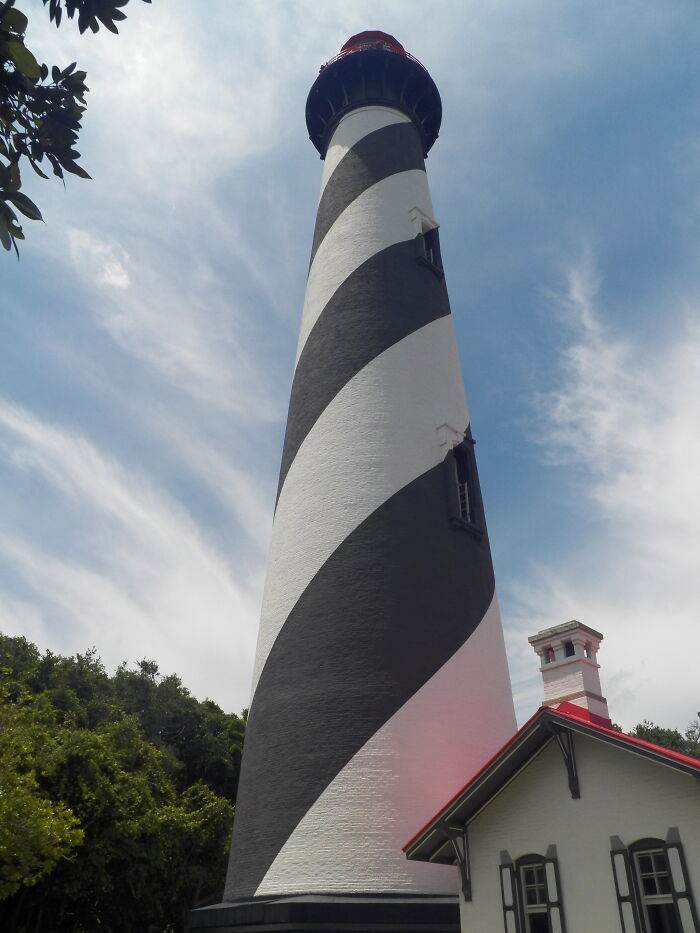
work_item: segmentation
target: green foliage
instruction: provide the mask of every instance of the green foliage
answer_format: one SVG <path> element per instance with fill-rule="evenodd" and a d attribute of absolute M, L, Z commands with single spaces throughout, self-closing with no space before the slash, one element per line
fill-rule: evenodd
<path fill-rule="evenodd" d="M 77 11 L 78 17 L 78 26 L 81 34 L 89 28 L 95 33 L 99 31 L 100 23 L 115 34 L 119 33 L 114 21 L 123 21 L 127 16 L 119 9 L 127 5 L 128 0 L 42 0 L 44 6 L 49 5 L 50 19 L 59 27 L 64 7 L 68 17 L 72 19 Z M 152 0 L 144 0 L 149 4 Z"/>
<path fill-rule="evenodd" d="M 23 886 L 30 887 L 54 869 L 61 859 L 68 857 L 83 841 L 83 833 L 73 812 L 61 801 L 53 801 L 43 793 L 40 785 L 51 768 L 60 740 L 53 711 L 47 702 L 34 702 L 23 694 L 16 703 L 9 703 L 6 695 L 0 695 L 0 789 L 0 900 L 13 894 Z"/>
<path fill-rule="evenodd" d="M 41 178 L 48 179 L 45 168 L 63 180 L 65 171 L 84 178 L 91 178 L 78 162 L 80 155 L 76 148 L 83 114 L 86 108 L 86 71 L 77 70 L 75 61 L 63 68 L 41 64 L 24 42 L 29 23 L 28 17 L 15 6 L 16 0 L 0 1 L 0 242 L 6 250 L 14 249 L 18 256 L 17 241 L 25 238 L 17 212 L 32 220 L 43 220 L 39 209 L 22 191 L 21 167 L 27 162 Z M 97 33 L 101 24 L 114 33 L 118 32 L 115 22 L 126 18 L 121 9 L 129 0 L 43 0 L 44 6 L 48 4 L 50 19 L 60 26 L 63 8 L 70 19 L 76 15 L 80 32 L 90 29 Z"/>
<path fill-rule="evenodd" d="M 682 735 L 677 729 L 664 728 L 644 719 L 628 734 L 649 742 L 692 757 L 700 758 L 700 721 L 696 720 L 690 723 Z"/>
<path fill-rule="evenodd" d="M 187 913 L 196 902 L 218 896 L 223 885 L 244 730 L 243 718 L 225 713 L 212 701 L 198 702 L 175 676 L 161 677 L 154 661 L 143 661 L 132 670 L 123 664 L 111 678 L 94 651 L 68 658 L 41 652 L 26 639 L 0 636 L 0 671 L 4 685 L 0 700 L 0 730 L 4 737 L 0 754 L 0 929 L 13 933 L 89 933 L 99 928 L 107 933 L 148 930 L 154 933 L 184 929 Z"/>

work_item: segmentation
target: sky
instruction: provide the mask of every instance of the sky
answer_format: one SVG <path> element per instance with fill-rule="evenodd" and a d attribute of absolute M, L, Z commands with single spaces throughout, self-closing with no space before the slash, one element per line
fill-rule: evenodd
<path fill-rule="evenodd" d="M 683 730 L 699 711 L 700 520 L 700 9 L 694 0 L 529 0 L 436 1 L 429 5 L 408 0 L 277 0 L 129 3 L 120 34 L 81 35 L 69 20 L 57 32 L 39 4 L 17 1 L 31 17 L 28 45 L 48 65 L 79 61 L 90 89 L 79 149 L 93 179 L 44 182 L 25 173 L 25 190 L 41 207 L 46 223 L 26 222 L 20 260 L 0 255 L 0 630 L 68 655 L 95 647 L 108 668 L 147 657 L 229 712 L 247 707 L 276 485 L 321 169 L 304 123 L 304 101 L 319 69 L 353 33 L 369 28 L 387 30 L 426 65 L 441 92 L 444 124 L 427 163 L 469 403 L 519 722 L 541 703 L 541 675 L 526 636 L 574 617 L 603 633 L 601 679 L 612 719 L 628 729 L 644 719 Z"/>

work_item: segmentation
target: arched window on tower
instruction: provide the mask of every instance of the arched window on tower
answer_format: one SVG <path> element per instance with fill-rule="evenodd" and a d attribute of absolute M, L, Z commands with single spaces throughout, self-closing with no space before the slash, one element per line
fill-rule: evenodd
<path fill-rule="evenodd" d="M 444 273 L 441 256 L 438 226 L 428 226 L 425 222 L 422 226 L 421 234 L 417 238 L 419 246 L 417 260 L 422 264 L 426 266 L 440 279 L 444 278 Z"/>
<path fill-rule="evenodd" d="M 462 447 L 457 447 L 454 452 L 454 460 L 455 480 L 457 485 L 459 516 L 468 523 L 474 524 L 475 508 L 473 485 L 471 478 L 470 464 L 467 451 Z"/>
<path fill-rule="evenodd" d="M 451 519 L 453 526 L 469 530 L 479 538 L 483 535 L 483 529 L 473 446 L 475 441 L 468 437 L 450 451 L 446 459 Z"/>
<path fill-rule="evenodd" d="M 423 232 L 423 237 L 425 256 L 429 263 L 442 271 L 442 266 L 440 249 L 438 228 L 434 227 Z"/>

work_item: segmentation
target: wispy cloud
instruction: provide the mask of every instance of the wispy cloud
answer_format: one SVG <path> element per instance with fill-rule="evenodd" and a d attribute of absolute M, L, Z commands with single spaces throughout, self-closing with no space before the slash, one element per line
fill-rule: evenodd
<path fill-rule="evenodd" d="M 372 25 L 394 33 L 430 70 L 443 96 L 445 122 L 428 166 L 442 226 L 450 289 L 479 440 L 494 548 L 500 549 L 499 584 L 518 642 L 537 627 L 575 615 L 604 630 L 603 671 L 615 718 L 685 721 L 694 674 L 673 640 L 691 642 L 693 508 L 697 508 L 693 398 L 697 358 L 696 301 L 681 304 L 697 274 L 697 87 L 693 80 L 699 22 L 692 4 L 637 3 L 633 18 L 624 5 L 498 0 L 478 7 L 445 0 L 434 7 L 435 28 L 426 33 L 424 7 L 391 0 L 235 4 L 171 1 L 130 6 L 120 34 L 80 35 L 70 21 L 56 31 L 42 9 L 31 15 L 31 43 L 43 60 L 86 67 L 91 90 L 79 148 L 94 182 L 69 178 L 66 187 L 25 178 L 48 223 L 30 227 L 20 264 L 5 267 L 0 348 L 0 392 L 25 407 L 3 408 L 2 531 L 0 622 L 59 650 L 81 650 L 93 641 L 108 658 L 151 653 L 197 689 L 209 662 L 219 666 L 203 687 L 233 682 L 239 626 L 245 653 L 261 576 L 321 165 L 306 138 L 302 111 L 316 69 L 352 34 Z M 537 399 L 535 420 L 547 426 L 537 450 L 515 429 L 520 403 L 551 369 L 553 331 L 538 289 L 584 236 L 597 245 L 599 273 L 592 256 L 573 267 L 556 311 L 569 329 L 554 391 Z M 540 699 L 534 657 L 525 641 L 515 649 L 517 689 L 529 708 Z M 582 506 L 567 538 L 563 520 L 545 514 L 565 491 Z M 663 313 L 674 336 L 646 344 L 640 335 Z M 206 615 L 199 641 L 168 635 L 198 625 Z M 546 459 L 551 495 L 541 494 L 541 460 Z M 484 470 L 487 449 L 501 451 Z M 655 678 L 674 669 L 677 683 Z M 635 314 L 618 313 L 627 299 Z"/>
<path fill-rule="evenodd" d="M 208 406 L 233 413 L 247 420 L 269 421 L 281 418 L 281 405 L 273 397 L 266 373 L 251 342 L 251 332 L 211 268 L 200 260 L 184 270 L 152 245 L 144 259 L 133 258 L 117 243 L 82 230 L 69 230 L 69 240 L 77 274 L 81 277 L 89 293 L 89 306 L 97 321 L 121 347 L 156 371 L 172 386 L 191 394 Z"/>
<path fill-rule="evenodd" d="M 629 337 L 622 337 L 605 324 L 597 303 L 598 277 L 590 255 L 569 270 L 567 292 L 561 303 L 574 336 L 562 355 L 559 387 L 537 399 L 538 417 L 545 428 L 540 439 L 550 465 L 571 472 L 571 492 L 580 496 L 588 518 L 581 532 L 571 529 L 571 552 L 548 568 L 534 566 L 526 579 L 517 581 L 512 588 L 517 608 L 514 630 L 513 668 L 521 705 L 531 708 L 540 700 L 540 686 L 532 675 L 536 666 L 524 638 L 538 629 L 576 617 L 605 633 L 600 658 L 612 716 L 630 726 L 645 717 L 681 725 L 695 715 L 697 704 L 697 557 L 700 552 L 700 476 L 697 465 L 700 454 L 700 332 L 696 308 L 690 308 L 674 336 L 659 346 Z"/>
<path fill-rule="evenodd" d="M 0 533 L 0 551 L 31 590 L 35 606 L 41 607 L 41 623 L 34 613 L 32 631 L 42 629 L 42 646 L 63 647 L 62 623 L 68 618 L 72 628 L 71 643 L 96 644 L 107 663 L 148 655 L 157 658 L 165 669 L 178 670 L 178 661 L 190 655 L 189 685 L 201 695 L 215 693 L 222 703 L 246 704 L 259 601 L 260 572 L 236 578 L 224 555 L 218 552 L 191 515 L 138 472 L 125 468 L 78 434 L 43 422 L 24 409 L 0 402 L 0 438 L 14 471 L 31 474 L 54 498 L 54 506 L 68 529 L 64 552 L 46 547 L 33 535 L 5 526 Z M 4 617 L 23 610 L 23 602 L 5 605 Z"/>

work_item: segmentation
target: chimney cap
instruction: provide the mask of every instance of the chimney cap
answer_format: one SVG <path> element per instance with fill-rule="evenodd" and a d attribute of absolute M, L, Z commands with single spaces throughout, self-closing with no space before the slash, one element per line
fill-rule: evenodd
<path fill-rule="evenodd" d="M 540 641 L 557 638 L 578 631 L 582 631 L 590 635 L 600 641 L 603 639 L 603 635 L 589 626 L 576 620 L 570 620 L 570 621 L 545 629 L 528 638 L 528 642 L 532 645 Z"/>

